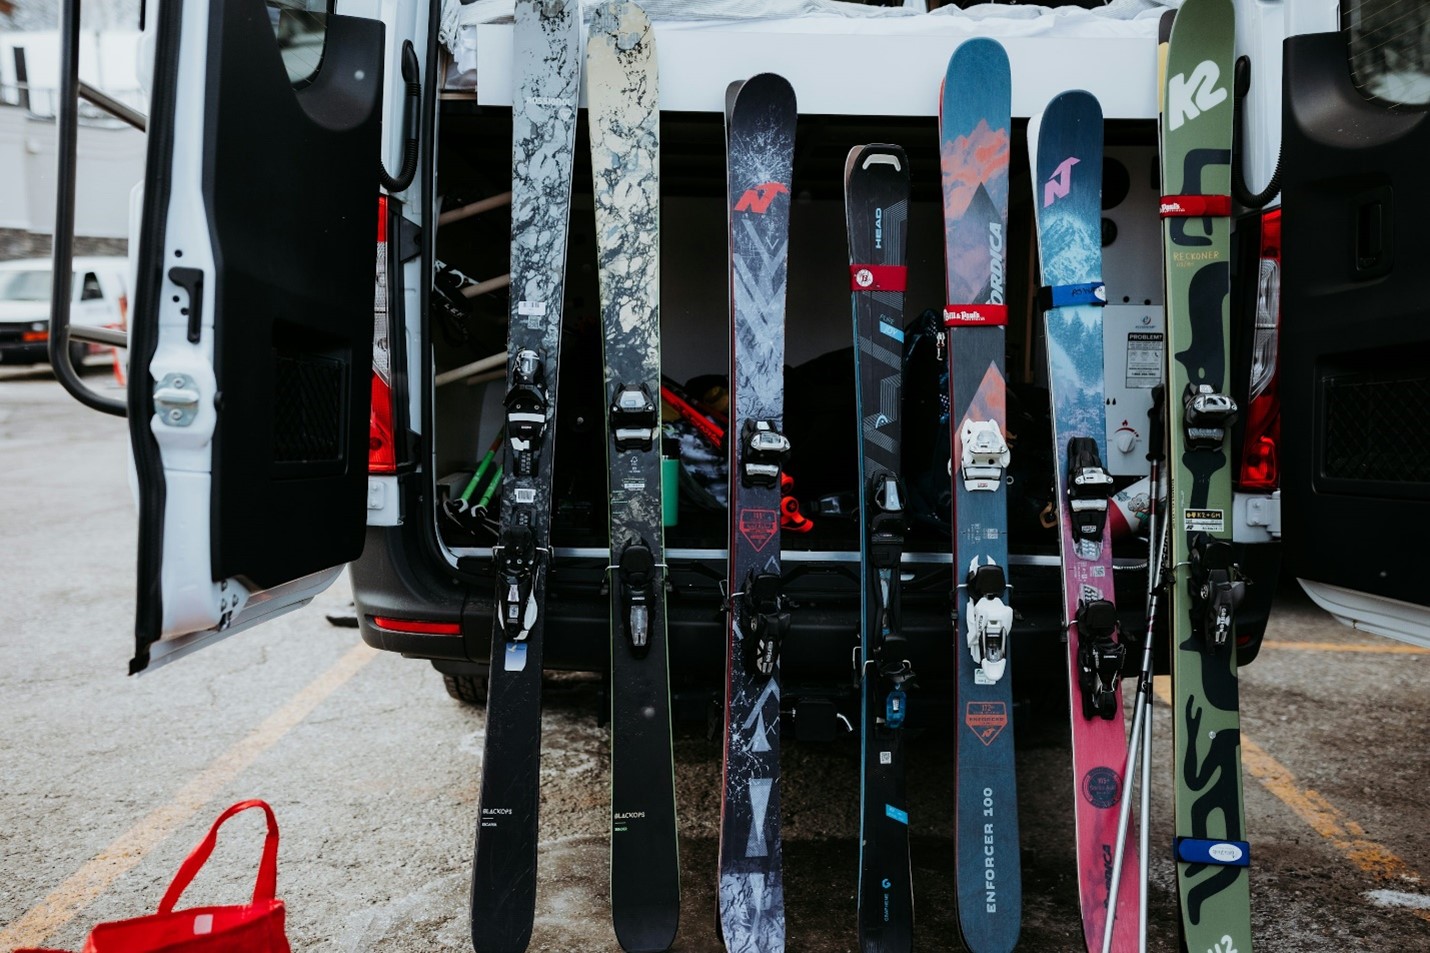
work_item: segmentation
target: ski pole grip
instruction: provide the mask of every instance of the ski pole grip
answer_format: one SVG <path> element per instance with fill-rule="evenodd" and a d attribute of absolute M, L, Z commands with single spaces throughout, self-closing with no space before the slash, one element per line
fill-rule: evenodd
<path fill-rule="evenodd" d="M 1152 403 L 1148 412 L 1149 416 L 1148 440 L 1146 458 L 1149 462 L 1160 460 L 1164 457 L 1166 419 L 1165 414 L 1165 385 L 1159 384 L 1152 389 Z"/>

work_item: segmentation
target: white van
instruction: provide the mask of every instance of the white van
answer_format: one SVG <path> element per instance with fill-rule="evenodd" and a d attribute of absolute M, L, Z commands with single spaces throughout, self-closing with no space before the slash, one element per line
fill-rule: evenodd
<path fill-rule="evenodd" d="M 439 505 L 450 487 L 468 479 L 499 423 L 503 382 L 449 372 L 502 351 L 510 180 L 511 3 L 336 0 L 315 13 L 272 2 L 269 19 L 197 0 L 150 10 L 146 28 L 152 57 L 149 175 L 133 240 L 138 272 L 132 328 L 128 408 L 140 489 L 140 580 L 135 671 L 304 603 L 351 563 L 363 636 L 372 645 L 434 662 L 454 696 L 480 702 L 492 628 L 491 542 L 444 526 Z M 1418 527 L 1430 501 L 1430 339 L 1416 261 L 1425 202 L 1425 13 L 1384 0 L 1236 0 L 1238 47 L 1250 70 L 1233 84 L 1243 112 L 1233 166 L 1239 179 L 1233 314 L 1235 396 L 1245 409 L 1236 436 L 1236 534 L 1242 566 L 1257 584 L 1239 614 L 1241 662 L 1254 658 L 1278 573 L 1289 572 L 1337 616 L 1373 631 L 1430 644 Z M 727 82 L 767 70 L 787 76 L 799 99 L 787 352 L 795 366 L 848 346 L 845 291 L 819 268 L 842 255 L 840 165 L 851 144 L 886 140 L 906 147 L 914 170 L 909 301 L 938 302 L 941 273 L 934 118 L 942 66 L 963 37 L 1000 38 L 1012 59 L 1015 150 L 1026 150 L 1026 119 L 1065 87 L 1090 89 L 1107 115 L 1109 240 L 1105 251 L 1110 361 L 1127 361 L 1128 326 L 1160 323 L 1161 282 L 1156 179 L 1156 28 L 1163 4 L 1145 0 L 915 12 L 802 0 L 756 4 L 651 1 L 661 73 L 665 373 L 684 382 L 724 367 L 723 97 Z M 593 346 L 574 328 L 564 347 L 555 474 L 563 504 L 556 515 L 547 666 L 600 671 L 606 666 L 604 572 L 604 484 L 583 480 L 583 457 L 602 445 L 578 424 L 600 373 Z M 849 582 L 852 530 L 830 515 L 827 534 L 787 538 L 790 594 L 806 602 L 784 664 L 790 702 L 844 693 L 859 595 Z M 719 680 L 722 522 L 691 508 L 668 533 L 676 710 L 697 711 Z M 1011 567 L 1020 614 L 1018 652 L 1042 652 L 1059 631 L 1055 542 L 1013 527 Z M 947 641 L 947 540 L 910 543 L 905 613 L 911 637 Z M 589 173 L 578 138 L 566 313 L 590 314 L 595 299 Z M 1009 300 L 1033 286 L 1026 165 L 1013 159 Z M 1031 420 L 1039 417 L 1038 322 L 1010 322 L 1009 366 Z M 1146 552 L 1134 538 L 1117 551 L 1124 628 L 1135 630 Z M 1108 468 L 1130 483 L 1142 465 L 1132 451 Z M 920 666 L 930 692 L 950 673 Z M 837 461 L 804 474 L 810 485 L 840 468 Z M 1135 412 L 1147 394 L 1134 387 L 1124 398 Z"/>

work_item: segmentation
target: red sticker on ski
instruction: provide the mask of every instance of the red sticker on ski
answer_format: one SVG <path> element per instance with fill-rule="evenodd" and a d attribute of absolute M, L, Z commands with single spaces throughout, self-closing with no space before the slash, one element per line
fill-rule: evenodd
<path fill-rule="evenodd" d="M 779 532 L 780 516 L 778 511 L 765 509 L 744 509 L 739 511 L 737 524 L 740 532 L 758 552 Z"/>
<path fill-rule="evenodd" d="M 850 264 L 851 291 L 879 291 L 902 292 L 906 291 L 907 266 Z"/>
<path fill-rule="evenodd" d="M 969 702 L 966 706 L 965 723 L 985 746 L 989 746 L 1008 724 L 1008 716 L 1005 702 Z"/>
<path fill-rule="evenodd" d="M 1007 324 L 1007 306 L 1000 304 L 968 304 L 954 305 L 945 305 L 943 316 L 945 326 L 972 325 L 1003 326 Z"/>
<path fill-rule="evenodd" d="M 1231 212 L 1231 199 L 1229 195 L 1174 195 L 1161 197 L 1160 214 L 1161 218 L 1176 217 L 1228 217 Z"/>

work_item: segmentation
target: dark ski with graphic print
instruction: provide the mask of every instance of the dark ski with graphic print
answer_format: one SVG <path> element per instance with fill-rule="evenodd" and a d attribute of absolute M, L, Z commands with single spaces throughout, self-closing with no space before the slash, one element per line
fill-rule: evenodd
<path fill-rule="evenodd" d="M 719 857 L 719 927 L 729 953 L 781 953 L 785 939 L 779 796 L 780 651 L 791 620 L 780 574 L 780 476 L 790 446 L 782 433 L 784 340 L 788 231 L 796 106 L 793 88 L 778 74 L 760 74 L 727 89 L 726 114 L 731 301 L 729 553 L 727 586 L 728 608 L 723 780 Z"/>
<path fill-rule="evenodd" d="M 899 146 L 877 144 L 852 148 L 845 166 L 845 201 L 850 263 L 859 444 L 862 604 L 858 667 L 861 702 L 861 801 L 858 918 L 861 951 L 865 953 L 908 953 L 912 948 L 913 904 L 905 772 L 905 725 L 914 672 L 900 622 L 900 568 L 906 526 L 905 497 L 900 468 L 904 295 L 906 284 L 906 241 L 910 179 L 907 156 Z"/>
<path fill-rule="evenodd" d="M 505 441 L 499 537 L 493 555 L 497 585 L 471 902 L 471 933 L 475 953 L 522 953 L 530 941 L 535 908 L 538 825 L 542 656 L 559 347 L 561 332 L 574 139 L 579 85 L 579 7 L 574 0 L 518 0 L 515 6 L 511 279 Z"/>
<path fill-rule="evenodd" d="M 679 918 L 679 871 L 671 732 L 660 465 L 659 174 L 659 102 L 654 38 L 647 16 L 629 0 L 609 0 L 594 9 L 587 49 L 587 86 L 606 388 L 610 550 L 611 744 L 611 898 L 613 927 L 621 947 L 629 953 L 662 953 L 674 942 Z"/>

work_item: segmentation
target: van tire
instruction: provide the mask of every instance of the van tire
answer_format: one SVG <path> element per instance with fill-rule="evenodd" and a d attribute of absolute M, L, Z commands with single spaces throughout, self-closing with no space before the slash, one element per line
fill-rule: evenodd
<path fill-rule="evenodd" d="M 444 686 L 449 696 L 453 699 L 464 704 L 476 706 L 483 706 L 487 703 L 488 689 L 488 679 L 484 676 L 443 674 Z"/>

